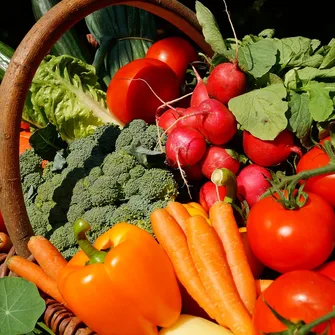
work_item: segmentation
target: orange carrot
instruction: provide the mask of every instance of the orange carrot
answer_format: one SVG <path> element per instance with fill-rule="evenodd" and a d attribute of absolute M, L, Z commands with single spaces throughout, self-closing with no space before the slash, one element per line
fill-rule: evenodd
<path fill-rule="evenodd" d="M 242 239 L 234 215 L 231 205 L 223 201 L 217 201 L 210 209 L 210 220 L 222 243 L 226 256 L 228 264 L 231 270 L 232 275 L 239 294 L 248 311 L 252 315 L 255 307 L 256 299 L 256 289 L 255 280 L 244 248 Z"/>
<path fill-rule="evenodd" d="M 32 236 L 28 242 L 28 248 L 40 266 L 48 276 L 55 280 L 56 280 L 60 270 L 68 263 L 59 251 L 49 240 L 42 236 Z"/>
<path fill-rule="evenodd" d="M 219 310 L 224 320 L 225 325 L 236 335 L 248 335 L 253 334 L 253 328 L 251 320 L 251 316 L 245 307 L 238 293 L 220 241 L 214 229 L 208 225 L 206 219 L 201 216 L 195 216 L 188 219 L 186 223 L 187 231 L 187 239 L 190 252 L 194 263 L 207 293 Z"/>
<path fill-rule="evenodd" d="M 176 221 L 185 233 L 186 233 L 186 229 L 185 224 L 186 220 L 191 216 L 187 209 L 180 203 L 179 202 L 171 201 L 170 201 L 167 205 L 165 209 Z"/>
<path fill-rule="evenodd" d="M 33 283 L 42 291 L 59 302 L 65 305 L 65 302 L 60 293 L 57 286 L 56 281 L 48 276 L 43 270 L 40 266 L 30 261 L 23 257 L 17 255 L 9 258 L 7 262 L 8 268 L 19 276 Z"/>
<path fill-rule="evenodd" d="M 221 316 L 213 303 L 206 293 L 191 257 L 186 240 L 186 236 L 174 218 L 168 213 L 166 209 L 156 209 L 151 213 L 150 217 L 153 229 L 157 239 L 169 257 L 175 270 L 177 277 L 189 294 L 206 312 L 211 318 L 217 320 L 221 325 L 222 323 Z"/>
<path fill-rule="evenodd" d="M 256 280 L 256 288 L 257 296 L 260 296 L 265 290 L 266 289 L 272 284 L 273 280 L 269 279 L 260 279 Z"/>
<path fill-rule="evenodd" d="M 12 243 L 10 238 L 7 233 L 1 232 L 0 233 L 0 251 L 1 253 L 5 253 L 9 251 L 12 246 Z"/>

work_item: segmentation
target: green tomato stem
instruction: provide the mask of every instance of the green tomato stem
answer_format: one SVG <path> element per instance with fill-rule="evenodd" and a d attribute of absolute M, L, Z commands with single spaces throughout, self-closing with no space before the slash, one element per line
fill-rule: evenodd
<path fill-rule="evenodd" d="M 212 174 L 211 177 L 211 181 L 216 185 L 217 193 L 219 193 L 218 191 L 218 187 L 221 186 L 225 186 L 226 188 L 226 195 L 224 199 L 225 202 L 229 203 L 233 203 L 237 193 L 237 182 L 235 174 L 228 169 L 226 168 L 221 168 L 219 169 L 215 169 Z"/>
<path fill-rule="evenodd" d="M 93 246 L 91 242 L 87 239 L 86 232 L 90 230 L 91 226 L 84 220 L 83 219 L 80 219 L 76 220 L 73 227 L 74 231 L 75 237 L 82 251 L 88 256 L 89 260 L 88 264 L 104 263 L 105 258 L 107 254 L 107 253 L 99 250 Z"/>
<path fill-rule="evenodd" d="M 322 167 L 304 171 L 300 172 L 297 174 L 290 176 L 283 177 L 281 181 L 276 185 L 278 189 L 281 189 L 287 186 L 288 186 L 289 189 L 294 189 L 297 184 L 302 180 L 306 180 L 312 177 L 324 174 L 333 173 L 335 173 L 335 160 L 334 162 L 330 161 L 327 165 Z M 262 198 L 271 195 L 271 190 L 267 190 L 261 197 Z"/>
<path fill-rule="evenodd" d="M 309 335 L 312 330 L 312 329 L 321 324 L 334 318 L 335 318 L 335 310 L 332 311 L 323 316 L 299 328 L 299 334 L 302 335 Z"/>

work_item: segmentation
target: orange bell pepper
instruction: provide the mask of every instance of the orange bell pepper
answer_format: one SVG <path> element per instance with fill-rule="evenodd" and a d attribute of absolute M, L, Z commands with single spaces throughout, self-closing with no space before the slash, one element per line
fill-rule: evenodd
<path fill-rule="evenodd" d="M 172 325 L 178 318 L 181 312 L 181 296 L 173 267 L 167 255 L 153 237 L 145 231 L 133 225 L 126 223 L 119 223 L 98 238 L 93 245 L 88 241 L 85 233 L 91 228 L 86 221 L 80 219 L 75 222 L 74 227 L 75 234 L 81 249 L 68 263 L 61 271 L 57 279 L 58 288 L 71 311 L 84 322 L 87 326 L 100 335 L 154 335 L 158 333 L 157 326 L 164 327 Z"/>

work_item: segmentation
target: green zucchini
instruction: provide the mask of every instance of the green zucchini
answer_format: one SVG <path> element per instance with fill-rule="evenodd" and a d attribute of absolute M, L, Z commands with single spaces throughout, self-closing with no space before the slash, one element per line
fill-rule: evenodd
<path fill-rule="evenodd" d="M 2 80 L 7 69 L 9 63 L 14 53 L 14 49 L 13 49 L 4 43 L 0 41 L 0 81 Z"/>
<path fill-rule="evenodd" d="M 93 56 L 88 47 L 88 43 L 81 39 L 77 31 L 73 27 L 63 34 L 63 35 L 54 45 L 51 50 L 51 54 L 58 56 L 67 54 L 79 59 L 89 64 L 92 64 Z M 33 14 L 36 21 L 55 5 L 60 1 L 58 0 L 31 0 Z"/>
<path fill-rule="evenodd" d="M 131 6 L 121 5 L 107 7 L 94 12 L 88 15 L 85 19 L 86 24 L 90 32 L 99 44 L 99 47 L 95 55 L 93 64 L 96 67 L 98 76 L 103 79 L 107 87 L 111 79 L 118 69 L 133 60 L 144 57 L 148 49 L 156 38 L 156 25 L 154 15 L 146 11 Z"/>

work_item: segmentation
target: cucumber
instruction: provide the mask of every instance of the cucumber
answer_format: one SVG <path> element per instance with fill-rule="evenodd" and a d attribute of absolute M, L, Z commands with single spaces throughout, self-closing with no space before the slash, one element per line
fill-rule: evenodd
<path fill-rule="evenodd" d="M 154 15 L 146 11 L 131 6 L 121 5 L 116 5 L 104 8 L 89 14 L 85 19 L 86 24 L 90 32 L 99 43 L 99 47 L 95 55 L 93 64 L 96 67 L 98 76 L 103 80 L 107 87 L 111 79 L 118 69 L 133 60 L 144 57 L 148 49 L 156 38 L 156 25 Z"/>
<path fill-rule="evenodd" d="M 4 43 L 0 41 L 0 81 L 2 80 L 7 69 L 9 63 L 14 53 L 14 49 L 13 49 Z"/>
<path fill-rule="evenodd" d="M 91 64 L 93 60 L 93 56 L 90 51 L 88 47 L 88 43 L 81 39 L 78 33 L 75 28 L 71 28 L 66 32 L 63 35 L 54 45 L 51 50 L 51 54 L 58 56 L 66 54 L 72 56 L 81 60 L 89 64 Z M 31 0 L 33 14 L 36 21 L 55 5 L 60 1 L 58 0 Z"/>

